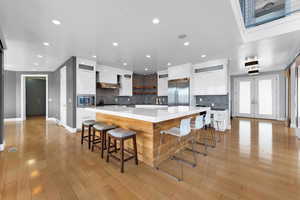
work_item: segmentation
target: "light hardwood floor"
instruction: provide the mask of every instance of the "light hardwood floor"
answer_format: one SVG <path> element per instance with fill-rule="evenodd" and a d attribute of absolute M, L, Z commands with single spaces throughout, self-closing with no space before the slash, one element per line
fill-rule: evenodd
<path fill-rule="evenodd" d="M 118 162 L 112 162 L 108 164 L 100 158 L 99 152 L 90 153 L 86 145 L 80 146 L 80 134 L 71 134 L 53 122 L 46 122 L 41 118 L 32 118 L 23 123 L 19 122 L 10 122 L 5 124 L 6 140 L 6 151 L 0 153 L 0 199 L 18 199 L 22 200 L 33 199 L 81 199 L 85 200 L 92 199 L 189 199 L 250 199 L 277 200 L 300 199 L 300 142 L 296 138 L 292 130 L 279 123 L 261 122 L 254 120 L 243 119 L 243 120 L 236 119 L 232 120 L 232 132 L 227 132 L 221 143 L 214 149 L 209 149 L 208 157 L 198 156 L 198 166 L 193 169 L 185 167 L 184 182 L 178 182 L 141 163 L 137 168 L 131 161 L 125 164 L 125 173 L 120 175 Z M 8 147 L 17 147 L 17 152 L 7 152 Z M 175 168 L 175 163 L 165 163 L 166 167 Z M 185 157 L 191 156 L 186 152 Z"/>

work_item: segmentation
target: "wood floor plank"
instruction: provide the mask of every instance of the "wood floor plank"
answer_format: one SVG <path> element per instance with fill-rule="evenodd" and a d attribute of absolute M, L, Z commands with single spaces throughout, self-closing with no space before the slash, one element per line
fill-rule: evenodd
<path fill-rule="evenodd" d="M 52 122 L 39 118 L 30 118 L 23 122 L 9 122 L 5 124 L 6 142 L 7 147 L 17 147 L 17 152 L 0 151 L 0 199 L 27 200 L 32 199 L 63 200 L 67 199 L 78 200 L 105 200 L 110 199 L 151 200 L 164 199 L 168 200 L 189 199 L 202 199 L 206 200 L 223 199 L 233 200 L 244 199 L 280 200 L 285 199 L 298 200 L 300 195 L 300 142 L 295 136 L 293 130 L 286 127 L 281 123 L 274 121 L 263 121 L 247 119 L 232 119 L 232 130 L 226 132 L 225 136 L 216 148 L 209 148 L 208 157 L 198 156 L 198 166 L 194 168 L 184 166 L 184 182 L 178 182 L 141 162 L 136 166 L 133 161 L 125 163 L 125 174 L 120 174 L 120 164 L 112 159 L 110 163 L 106 163 L 105 159 L 101 159 L 99 149 L 94 152 L 89 151 L 86 144 L 80 145 L 80 134 L 70 134 L 63 128 Z M 175 172 L 179 171 L 176 161 L 165 161 L 164 167 Z M 192 154 L 184 151 L 183 156 L 187 159 L 192 159 Z M 199 150 L 204 149 L 199 146 Z"/>

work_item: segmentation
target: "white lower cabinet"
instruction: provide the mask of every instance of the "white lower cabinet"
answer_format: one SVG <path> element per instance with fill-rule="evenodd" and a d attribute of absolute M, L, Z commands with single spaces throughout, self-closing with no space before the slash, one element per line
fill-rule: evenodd
<path fill-rule="evenodd" d="M 92 111 L 89 111 L 84 108 L 77 108 L 77 113 L 76 111 L 77 116 L 77 120 L 76 125 L 77 129 L 81 129 L 82 127 L 82 122 L 86 120 L 96 120 L 96 113 Z"/>

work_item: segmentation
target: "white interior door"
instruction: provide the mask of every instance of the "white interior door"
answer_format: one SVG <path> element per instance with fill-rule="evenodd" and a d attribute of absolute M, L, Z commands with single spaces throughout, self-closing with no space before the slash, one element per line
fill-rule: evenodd
<path fill-rule="evenodd" d="M 279 102 L 278 101 L 278 77 L 275 75 L 269 75 L 271 76 L 250 77 L 240 78 L 235 80 L 234 83 L 235 88 L 234 95 L 235 115 L 242 117 L 258 118 L 271 119 L 277 119 L 277 110 Z"/>
<path fill-rule="evenodd" d="M 67 107 L 67 99 L 66 94 L 67 90 L 66 85 L 66 67 L 62 67 L 60 71 L 60 121 L 62 125 L 66 125 Z"/>

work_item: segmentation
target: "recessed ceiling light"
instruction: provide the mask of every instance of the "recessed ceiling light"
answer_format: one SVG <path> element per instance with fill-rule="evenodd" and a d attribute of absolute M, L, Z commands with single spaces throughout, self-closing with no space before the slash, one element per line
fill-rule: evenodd
<path fill-rule="evenodd" d="M 52 22 L 52 23 L 56 25 L 60 25 L 62 23 L 58 20 L 53 19 Z"/>
<path fill-rule="evenodd" d="M 204 54 L 200 56 L 203 58 L 205 58 L 207 56 Z"/>
<path fill-rule="evenodd" d="M 43 42 L 43 45 L 45 46 L 49 46 L 51 45 L 47 42 Z"/>
<path fill-rule="evenodd" d="M 159 18 L 154 18 L 152 21 L 153 24 L 159 24 L 160 22 Z"/>
<path fill-rule="evenodd" d="M 116 42 L 111 43 L 114 45 L 112 46 L 116 46 L 120 45 Z"/>
<path fill-rule="evenodd" d="M 125 62 L 122 64 L 125 66 L 127 66 L 127 63 Z"/>
<path fill-rule="evenodd" d="M 148 71 L 148 68 L 145 68 L 145 71 Z"/>
<path fill-rule="evenodd" d="M 189 46 L 190 44 L 190 42 L 184 42 L 184 46 Z"/>
<path fill-rule="evenodd" d="M 147 58 L 151 58 L 151 55 L 147 54 L 146 56 Z"/>
<path fill-rule="evenodd" d="M 95 55 L 91 56 L 94 58 L 97 58 L 97 56 Z"/>
<path fill-rule="evenodd" d="M 169 66 L 171 66 L 171 63 L 169 62 L 166 64 Z"/>
<path fill-rule="evenodd" d="M 39 54 L 36 56 L 39 58 L 43 58 L 43 56 Z"/>
<path fill-rule="evenodd" d="M 40 65 L 36 62 L 33 64 L 36 66 Z"/>

